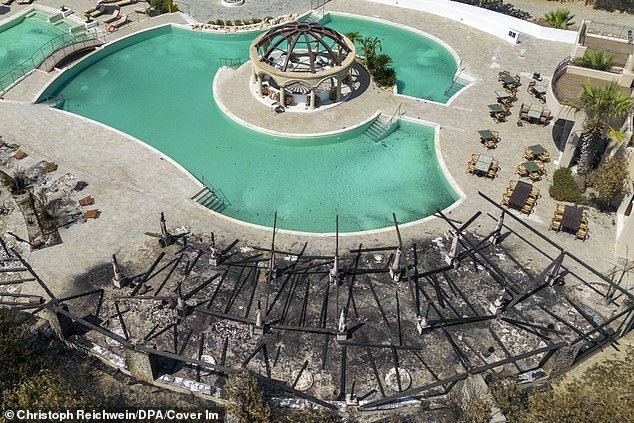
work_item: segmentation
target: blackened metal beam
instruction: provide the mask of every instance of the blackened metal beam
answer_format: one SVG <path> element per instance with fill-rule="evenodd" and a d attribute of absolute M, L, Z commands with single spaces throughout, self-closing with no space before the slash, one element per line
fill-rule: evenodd
<path fill-rule="evenodd" d="M 578 258 L 573 254 L 569 252 L 565 253 L 576 262 L 606 282 L 611 286 L 625 295 L 631 300 L 634 300 L 634 294 L 616 284 L 604 275 L 582 260 Z M 527 224 L 517 217 L 510 213 L 506 214 L 538 236 L 556 248 L 560 251 L 564 251 L 565 250 L 556 243 Z M 481 192 L 477 193 L 498 208 L 504 210 L 500 205 Z"/>
<path fill-rule="evenodd" d="M 303 373 L 306 369 L 309 363 L 308 359 L 307 361 L 306 359 L 303 364 L 293 382 L 291 386 L 294 388 L 295 388 L 301 377 Z"/>
<path fill-rule="evenodd" d="M 376 364 L 372 355 L 370 349 L 366 349 L 366 353 L 370 363 L 376 380 L 380 391 L 383 398 L 385 398 L 386 397 L 382 382 L 376 366 Z"/>
<path fill-rule="evenodd" d="M 159 294 L 173 273 L 180 263 L 180 260 L 181 262 L 183 256 L 181 255 L 179 256 L 178 256 L 174 262 L 172 267 L 157 289 L 155 293 L 155 295 L 159 295 Z"/>
<path fill-rule="evenodd" d="M 40 286 L 52 301 L 56 299 L 55 295 L 53 294 L 47 286 L 39 277 L 32 268 L 22 257 L 15 249 L 16 248 L 11 248 L 11 251 L 13 254 L 36 280 Z"/>
<path fill-rule="evenodd" d="M 222 275 L 222 273 L 218 273 L 213 276 L 205 281 L 197 287 L 193 289 L 188 293 L 183 296 L 183 299 L 186 301 L 193 297 L 195 295 L 199 292 L 206 287 L 218 277 Z"/>
<path fill-rule="evenodd" d="M 405 390 L 397 394 L 386 397 L 382 399 L 361 405 L 360 408 L 364 409 L 376 407 L 400 400 L 401 398 L 414 397 L 423 392 L 453 382 L 466 379 L 468 377 L 468 373 L 460 373 L 444 379 L 436 381 L 435 382 L 418 387 Z"/>
<path fill-rule="evenodd" d="M 483 372 L 490 369 L 504 365 L 509 363 L 513 363 L 519 368 L 517 365 L 517 361 L 531 357 L 548 351 L 555 350 L 567 345 L 565 342 L 557 342 L 541 348 L 524 353 L 513 356 L 509 356 L 504 359 L 491 363 L 482 366 L 471 368 L 470 373 L 475 374 Z"/>
<path fill-rule="evenodd" d="M 383 320 L 388 328 L 390 328 L 390 325 L 384 310 L 380 302 L 377 294 L 376 291 L 369 278 L 366 281 L 372 293 L 374 299 L 377 305 L 383 319 Z"/>
<path fill-rule="evenodd" d="M 128 340 L 130 339 L 130 335 L 126 326 L 117 301 L 114 301 L 114 305 L 116 310 L 118 319 L 121 327 L 123 331 L 125 339 Z"/>

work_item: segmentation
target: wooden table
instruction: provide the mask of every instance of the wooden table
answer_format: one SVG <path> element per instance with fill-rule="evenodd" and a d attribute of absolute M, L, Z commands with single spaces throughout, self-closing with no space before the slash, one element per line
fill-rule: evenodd
<path fill-rule="evenodd" d="M 504 75 L 500 77 L 500 80 L 505 84 L 512 84 L 516 83 L 515 77 L 514 77 L 510 75 Z"/>
<path fill-rule="evenodd" d="M 493 131 L 486 129 L 488 130 L 482 130 L 478 131 L 479 134 L 481 139 L 484 140 L 493 140 L 495 137 L 492 132 Z"/>
<path fill-rule="evenodd" d="M 547 150 L 543 149 L 545 148 L 539 144 L 535 144 L 537 145 L 532 145 L 528 147 L 527 148 L 534 154 L 532 155 L 537 155 L 537 156 L 541 154 L 547 153 Z"/>
<path fill-rule="evenodd" d="M 484 173 L 488 173 L 490 169 L 493 159 L 493 157 L 488 155 L 482 154 L 481 153 L 475 166 L 476 172 Z"/>
<path fill-rule="evenodd" d="M 533 86 L 533 91 L 537 94 L 541 96 L 545 95 L 547 91 L 547 86 L 541 84 L 537 84 Z"/>
<path fill-rule="evenodd" d="M 529 173 L 536 172 L 542 173 L 541 172 L 542 170 L 540 166 L 534 161 L 529 161 L 522 163 L 520 166 L 524 167 Z"/>
<path fill-rule="evenodd" d="M 561 229 L 566 232 L 576 234 L 580 227 L 583 217 L 583 209 L 577 207 L 569 206 L 565 206 L 561 224 Z"/>
<path fill-rule="evenodd" d="M 516 186 L 511 195 L 509 200 L 508 207 L 513 209 L 520 210 L 524 207 L 533 187 L 532 185 L 522 181 L 518 181 Z"/>
<path fill-rule="evenodd" d="M 488 107 L 490 111 L 490 112 L 495 113 L 503 112 L 504 110 L 504 109 L 500 104 L 496 103 L 494 104 L 489 104 Z"/>
<path fill-rule="evenodd" d="M 496 90 L 495 93 L 498 100 L 509 99 L 513 97 L 513 95 L 507 91 L 505 90 Z"/>
<path fill-rule="evenodd" d="M 534 120 L 538 121 L 540 118 L 543 112 L 543 106 L 531 105 L 528 112 L 528 117 L 529 121 Z"/>

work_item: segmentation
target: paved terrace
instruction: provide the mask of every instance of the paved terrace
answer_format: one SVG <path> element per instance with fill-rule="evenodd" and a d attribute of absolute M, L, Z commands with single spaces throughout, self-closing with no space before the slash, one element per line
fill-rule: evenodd
<path fill-rule="evenodd" d="M 262 246 L 270 245 L 270 231 L 236 223 L 213 213 L 188 199 L 200 189 L 195 182 L 161 155 L 117 132 L 80 117 L 47 107 L 20 102 L 0 101 L 0 131 L 8 141 L 20 144 L 33 160 L 47 159 L 59 163 L 59 172 L 69 172 L 90 184 L 84 193 L 93 195 L 102 214 L 97 220 L 60 230 L 64 243 L 57 246 L 34 252 L 27 258 L 59 295 L 67 293 L 67 282 L 108 261 L 124 244 L 128 250 L 145 250 L 148 240 L 143 231 L 158 232 L 158 212 L 165 211 L 170 228 L 183 225 L 196 233 L 215 232 L 220 243 L 228 243 L 237 238 Z M 516 179 L 515 168 L 522 160 L 523 146 L 539 142 L 557 156 L 550 134 L 553 127 L 515 126 L 520 102 L 531 102 L 525 90 L 529 75 L 536 71 L 548 75 L 561 58 L 568 54 L 571 46 L 528 39 L 516 47 L 473 29 L 437 17 L 356 0 L 344 2 L 337 0 L 329 4 L 332 10 L 363 13 L 369 16 L 377 16 L 423 30 L 442 39 L 455 49 L 466 67 L 465 74 L 477 80 L 448 107 L 403 97 L 387 99 L 380 107 L 390 114 L 401 100 L 409 117 L 439 123 L 442 154 L 452 176 L 467 196 L 467 200 L 449 214 L 453 219 L 464 221 L 476 210 L 498 214 L 498 210 L 479 197 L 476 191 L 481 190 L 498 201 L 509 180 Z M 614 243 L 614 222 L 612 216 L 590 212 L 590 239 L 583 244 L 569 236 L 552 234 L 552 238 L 587 261 L 604 270 L 612 267 L 612 250 L 604 247 Z M 486 104 L 495 102 L 494 90 L 498 88 L 497 73 L 501 68 L 522 74 L 524 82 L 509 122 L 497 125 L 488 116 Z M 480 179 L 465 173 L 466 164 L 472 153 L 485 151 L 479 142 L 477 130 L 486 128 L 499 130 L 502 141 L 493 153 L 502 168 L 496 181 Z M 435 237 L 447 230 L 447 223 L 435 219 L 422 224 L 401 229 L 405 241 Z M 348 236 L 341 241 L 343 250 L 358 245 L 393 244 L 396 239 L 392 230 L 380 233 Z M 545 196 L 536 205 L 536 213 L 524 220 L 546 231 L 556 203 Z M 299 249 L 307 237 L 281 233 L 276 240 L 280 249 Z M 314 252 L 331 251 L 334 239 L 325 237 L 312 237 L 309 244 Z M 536 185 L 546 194 L 550 181 L 549 176 Z M 521 260 L 531 261 L 530 253 L 519 253 Z M 549 164 L 547 170 L 551 175 L 555 165 Z M 285 119 L 291 114 L 282 114 L 275 117 Z M 514 248 L 513 241 L 506 248 Z"/>

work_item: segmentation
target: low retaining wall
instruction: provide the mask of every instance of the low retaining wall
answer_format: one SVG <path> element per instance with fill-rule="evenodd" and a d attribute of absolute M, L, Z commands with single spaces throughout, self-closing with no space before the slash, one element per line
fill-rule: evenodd
<path fill-rule="evenodd" d="M 489 10 L 447 0 L 370 0 L 374 2 L 399 7 L 413 9 L 440 16 L 456 21 L 492 35 L 514 44 L 518 42 L 523 33 L 539 39 L 573 44 L 576 39 L 577 32 L 546 27 Z"/>

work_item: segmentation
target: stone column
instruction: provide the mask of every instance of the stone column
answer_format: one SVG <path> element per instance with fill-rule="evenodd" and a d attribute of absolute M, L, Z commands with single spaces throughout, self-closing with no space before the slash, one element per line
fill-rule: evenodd
<path fill-rule="evenodd" d="M 262 76 L 258 74 L 257 76 L 256 74 L 257 84 L 257 93 L 260 97 L 262 94 Z"/>
<path fill-rule="evenodd" d="M 141 351 L 130 348 L 125 348 L 125 356 L 128 370 L 132 376 L 138 379 L 152 384 L 155 380 L 158 372 L 158 356 L 144 351 Z"/>
<path fill-rule="evenodd" d="M 342 76 L 337 76 L 336 79 L 337 79 L 336 92 L 336 102 L 340 102 L 341 100 L 342 79 L 341 77 Z"/>
<path fill-rule="evenodd" d="M 74 324 L 72 320 L 67 316 L 56 311 L 52 309 L 47 309 L 47 317 L 51 328 L 57 337 L 61 340 L 63 340 L 73 335 L 75 331 L 74 330 Z M 60 307 L 68 313 L 68 308 L 65 304 Z"/>
<path fill-rule="evenodd" d="M 285 106 L 285 91 L 284 87 L 280 87 L 280 104 L 283 106 Z"/>
<path fill-rule="evenodd" d="M 313 111 L 316 107 L 316 88 L 312 87 L 310 93 L 310 104 L 309 108 Z"/>

